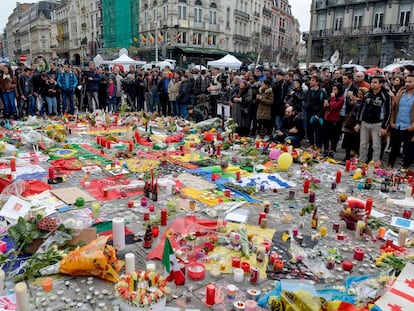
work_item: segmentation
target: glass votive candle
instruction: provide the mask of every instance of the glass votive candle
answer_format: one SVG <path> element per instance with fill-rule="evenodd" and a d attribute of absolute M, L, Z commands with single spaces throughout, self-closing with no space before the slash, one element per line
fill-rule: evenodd
<path fill-rule="evenodd" d="M 210 269 L 210 273 L 212 277 L 216 277 L 220 276 L 221 273 L 219 265 L 215 264 L 213 264 Z"/>
<path fill-rule="evenodd" d="M 236 256 L 233 256 L 232 259 L 232 267 L 236 268 L 240 268 L 241 266 L 241 261 L 240 257 Z"/>
<path fill-rule="evenodd" d="M 150 262 L 146 263 L 146 270 L 149 271 L 155 271 L 156 269 L 156 264 L 153 262 Z"/>
<path fill-rule="evenodd" d="M 235 268 L 234 270 L 233 268 L 233 274 L 234 282 L 240 283 L 243 282 L 244 278 L 244 273 L 243 269 L 239 268 Z"/>

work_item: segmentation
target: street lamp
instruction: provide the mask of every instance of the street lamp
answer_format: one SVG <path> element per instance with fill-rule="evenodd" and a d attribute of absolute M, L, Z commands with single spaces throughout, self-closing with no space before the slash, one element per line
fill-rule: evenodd
<path fill-rule="evenodd" d="M 155 8 L 154 16 L 155 32 L 155 61 L 158 62 L 158 29 L 157 12 L 157 8 Z"/>

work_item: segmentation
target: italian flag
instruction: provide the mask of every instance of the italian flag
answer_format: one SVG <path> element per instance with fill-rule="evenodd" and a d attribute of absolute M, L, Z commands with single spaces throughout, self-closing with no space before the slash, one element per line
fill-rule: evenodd
<path fill-rule="evenodd" d="M 162 258 L 162 263 L 164 266 L 164 271 L 166 279 L 170 282 L 174 280 L 176 285 L 184 285 L 185 281 L 185 277 L 178 264 L 178 262 L 173 249 L 170 242 L 168 238 L 166 238 L 165 241 L 164 250 Z"/>

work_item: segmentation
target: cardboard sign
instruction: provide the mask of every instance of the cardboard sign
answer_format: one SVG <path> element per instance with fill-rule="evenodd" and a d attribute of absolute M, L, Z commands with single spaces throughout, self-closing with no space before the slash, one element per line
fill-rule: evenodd
<path fill-rule="evenodd" d="M 2 216 L 8 221 L 12 224 L 18 223 L 17 222 L 17 221 L 19 217 L 23 217 L 24 218 L 28 213 L 30 211 L 31 203 L 20 198 L 16 196 L 11 196 L 9 199 L 0 211 L 0 216 Z"/>

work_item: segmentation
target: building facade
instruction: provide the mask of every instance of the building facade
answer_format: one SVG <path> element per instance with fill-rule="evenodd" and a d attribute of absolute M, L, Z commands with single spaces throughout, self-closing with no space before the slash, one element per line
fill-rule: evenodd
<path fill-rule="evenodd" d="M 338 50 L 340 54 L 338 63 L 346 63 L 351 62 L 366 66 L 378 66 L 383 67 L 399 59 L 411 59 L 414 46 L 414 18 L 412 13 L 414 8 L 414 2 L 409 0 L 313 0 L 311 10 L 311 22 L 309 34 L 304 35 L 304 39 L 308 42 L 308 53 L 307 62 L 314 62 L 319 63 L 329 60 L 334 51 Z"/>

